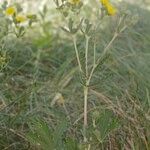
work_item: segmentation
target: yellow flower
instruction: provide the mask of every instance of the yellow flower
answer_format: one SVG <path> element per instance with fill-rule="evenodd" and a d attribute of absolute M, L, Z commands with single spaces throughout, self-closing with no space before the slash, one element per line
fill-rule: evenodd
<path fill-rule="evenodd" d="M 112 5 L 108 3 L 106 6 L 106 7 L 108 14 L 109 15 L 113 16 L 114 15 L 117 13 L 117 9 Z"/>
<path fill-rule="evenodd" d="M 16 12 L 16 9 L 13 7 L 8 7 L 5 12 L 6 12 L 6 16 L 7 15 L 13 16 Z"/>
<path fill-rule="evenodd" d="M 117 10 L 112 4 L 111 6 L 111 2 L 110 4 L 109 0 L 100 0 L 101 4 L 104 6 L 107 11 L 108 15 L 111 15 L 112 16 L 116 14 Z"/>
<path fill-rule="evenodd" d="M 108 4 L 109 4 L 109 0 L 100 0 L 101 4 L 105 6 Z"/>
<path fill-rule="evenodd" d="M 74 5 L 78 5 L 81 1 L 82 0 L 69 0 L 69 4 L 70 3 Z"/>
<path fill-rule="evenodd" d="M 21 23 L 26 21 L 28 19 L 26 17 L 22 15 L 18 15 L 17 17 L 16 15 L 16 19 L 17 23 Z"/>

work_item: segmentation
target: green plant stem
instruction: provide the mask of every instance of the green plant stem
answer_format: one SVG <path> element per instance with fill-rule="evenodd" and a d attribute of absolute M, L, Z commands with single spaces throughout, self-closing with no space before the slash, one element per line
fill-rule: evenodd
<path fill-rule="evenodd" d="M 77 37 L 73 36 L 73 40 L 74 46 L 75 51 L 78 64 L 80 72 L 82 73 L 83 72 L 82 69 L 81 62 L 80 61 L 78 49 L 77 50 L 76 38 Z"/>
<path fill-rule="evenodd" d="M 86 130 L 88 123 L 87 118 L 88 118 L 87 114 L 88 104 L 88 84 L 89 86 L 88 81 L 88 56 L 89 42 L 90 37 L 86 35 L 85 37 L 86 41 L 85 50 L 85 67 L 86 79 L 85 77 L 86 82 L 85 80 L 86 83 L 84 87 L 84 121 L 83 125 L 84 137 L 84 142 L 87 142 Z"/>
<path fill-rule="evenodd" d="M 88 100 L 87 102 L 88 98 L 88 86 L 84 86 L 84 121 L 83 128 L 84 138 L 84 142 L 88 142 L 87 141 L 86 131 L 88 123 L 87 120 L 87 106 Z"/>
<path fill-rule="evenodd" d="M 87 124 L 87 102 L 88 92 L 87 77 L 86 78 L 86 85 L 84 87 L 84 111 L 83 115 L 84 113 L 84 117 L 83 130 L 84 142 L 87 142 L 86 132 Z M 74 46 L 75 51 L 78 64 L 81 75 L 82 74 L 84 73 L 82 69 L 81 63 L 80 61 L 78 49 L 77 50 L 76 38 L 77 37 L 73 36 L 73 40 Z M 85 68 L 86 72 L 86 77 L 88 74 L 88 48 L 89 38 L 86 38 L 86 42 L 85 55 L 85 64 L 86 64 L 85 66 L 86 70 Z"/>
<path fill-rule="evenodd" d="M 94 43 L 94 51 L 93 56 L 94 54 L 93 58 L 94 56 L 93 63 L 93 67 L 96 63 L 96 43 Z"/>
<path fill-rule="evenodd" d="M 86 41 L 85 54 L 85 65 L 86 75 L 86 79 L 88 76 L 88 53 L 89 45 L 89 41 L 90 37 L 86 36 L 85 39 L 86 37 Z"/>

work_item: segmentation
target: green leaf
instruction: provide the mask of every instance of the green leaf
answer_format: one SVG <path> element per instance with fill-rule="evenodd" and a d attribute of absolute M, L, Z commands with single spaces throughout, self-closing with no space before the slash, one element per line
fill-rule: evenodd
<path fill-rule="evenodd" d="M 63 146 L 62 139 L 63 134 L 66 130 L 67 129 L 67 125 L 68 125 L 66 120 L 65 120 L 61 122 L 56 128 L 53 134 L 54 136 L 53 140 L 54 138 L 54 143 L 55 147 L 59 146 L 62 147 Z"/>

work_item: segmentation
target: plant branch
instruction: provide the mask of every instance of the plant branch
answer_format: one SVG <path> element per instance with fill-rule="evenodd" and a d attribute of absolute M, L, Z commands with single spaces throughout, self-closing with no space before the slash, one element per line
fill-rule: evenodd
<path fill-rule="evenodd" d="M 74 36 L 73 35 L 73 39 L 74 47 L 75 51 L 78 64 L 80 72 L 83 72 L 80 59 L 79 57 L 79 53 L 77 47 L 76 41 L 76 37 Z"/>
<path fill-rule="evenodd" d="M 88 53 L 89 45 L 89 41 L 90 37 L 86 36 L 85 39 L 86 37 L 86 41 L 85 54 L 85 66 L 86 74 L 86 78 L 88 78 Z"/>

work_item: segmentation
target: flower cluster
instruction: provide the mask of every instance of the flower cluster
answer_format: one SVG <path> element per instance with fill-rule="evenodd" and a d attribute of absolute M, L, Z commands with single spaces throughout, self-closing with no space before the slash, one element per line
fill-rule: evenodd
<path fill-rule="evenodd" d="M 26 21 L 27 19 L 27 17 L 25 15 L 17 14 L 17 9 L 15 7 L 11 6 L 12 7 L 8 7 L 5 12 L 7 16 L 11 16 L 15 19 L 16 23 L 22 23 Z"/>
<path fill-rule="evenodd" d="M 117 10 L 109 1 L 110 0 L 100 0 L 101 4 L 103 5 L 106 10 L 108 14 L 108 15 L 112 16 L 116 14 Z"/>
<path fill-rule="evenodd" d="M 8 6 L 6 2 L 6 4 L 4 9 L 4 13 L 9 20 L 10 24 L 13 24 L 12 28 L 11 28 L 17 37 L 20 37 L 24 35 L 25 31 L 25 30 L 27 27 L 32 25 L 32 23 L 37 21 L 37 16 L 33 14 L 24 14 L 22 11 L 22 9 L 19 5 L 17 8 L 17 5 L 12 6 Z"/>

